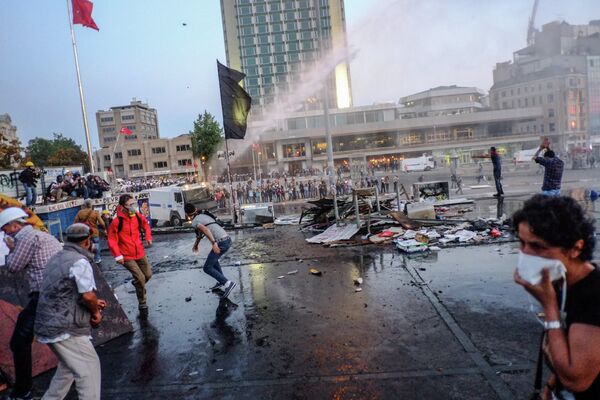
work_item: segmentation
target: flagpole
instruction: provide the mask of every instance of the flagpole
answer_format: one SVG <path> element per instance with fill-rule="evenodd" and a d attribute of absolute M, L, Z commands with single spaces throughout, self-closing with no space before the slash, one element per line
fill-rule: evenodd
<path fill-rule="evenodd" d="M 118 144 L 121 134 L 119 131 L 117 134 L 116 142 L 115 140 L 115 145 L 113 146 L 113 150 L 111 156 L 111 167 L 113 174 L 113 182 L 116 182 L 116 171 L 114 165 L 114 163 L 116 148 Z"/>
<path fill-rule="evenodd" d="M 233 223 L 235 224 L 237 223 L 236 204 L 236 196 L 234 191 L 233 188 L 231 172 L 229 156 L 228 144 L 228 140 L 229 139 L 225 138 L 226 158 L 227 167 L 227 171 L 230 188 L 232 202 L 233 212 L 232 210 L 233 216 Z"/>
<path fill-rule="evenodd" d="M 89 132 L 85 103 L 83 89 L 81 80 L 79 63 L 74 30 L 73 25 L 73 21 L 71 13 L 71 4 L 70 0 L 66 0 L 67 6 L 73 50 L 75 62 L 78 85 L 81 105 L 83 120 L 84 128 L 86 139 L 88 158 L 91 173 L 95 172 L 91 143 Z"/>

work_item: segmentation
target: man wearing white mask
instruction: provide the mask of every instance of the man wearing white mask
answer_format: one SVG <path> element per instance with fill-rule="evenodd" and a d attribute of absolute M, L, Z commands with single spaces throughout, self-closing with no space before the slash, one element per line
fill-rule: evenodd
<path fill-rule="evenodd" d="M 526 289 L 542 306 L 544 313 L 545 340 L 543 350 L 553 372 L 541 395 L 541 399 L 552 399 L 554 394 L 563 394 L 567 390 L 574 399 L 600 399 L 600 270 L 591 261 L 595 245 L 595 230 L 593 222 L 574 199 L 566 197 L 552 197 L 537 195 L 526 202 L 522 208 L 513 215 L 513 225 L 518 233 L 522 255 L 514 280 Z M 565 284 L 561 285 L 559 281 L 553 282 L 557 277 L 560 281 L 564 275 Z M 566 319 L 561 319 L 561 308 L 566 312 Z M 541 274 L 532 273 L 532 269 L 541 270 Z"/>

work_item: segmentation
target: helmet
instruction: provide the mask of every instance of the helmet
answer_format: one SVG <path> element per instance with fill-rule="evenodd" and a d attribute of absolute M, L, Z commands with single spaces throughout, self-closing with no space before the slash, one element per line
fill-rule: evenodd
<path fill-rule="evenodd" d="M 102 214 L 109 214 L 109 211 L 105 209 L 103 211 L 102 209 Z"/>
<path fill-rule="evenodd" d="M 17 207 L 9 207 L 0 212 L 0 228 L 4 227 L 7 224 L 16 220 L 28 218 L 28 214 L 21 208 Z"/>
<path fill-rule="evenodd" d="M 25 166 L 28 167 L 34 167 L 34 166 L 33 162 L 29 161 L 25 163 Z"/>

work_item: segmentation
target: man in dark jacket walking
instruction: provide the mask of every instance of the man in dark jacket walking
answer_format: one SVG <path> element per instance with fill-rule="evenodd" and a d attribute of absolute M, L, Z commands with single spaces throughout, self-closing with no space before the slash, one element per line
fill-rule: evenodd
<path fill-rule="evenodd" d="M 126 267 L 132 274 L 140 311 L 145 311 L 148 309 L 146 291 L 146 283 L 152 278 L 152 272 L 151 267 L 146 257 L 142 239 L 141 231 L 143 230 L 145 235 L 145 239 L 148 245 L 152 245 L 152 237 L 150 227 L 145 217 L 141 215 L 137 209 L 137 202 L 131 195 L 125 194 L 120 196 L 117 208 L 117 216 L 111 223 L 108 230 L 108 242 L 109 248 L 114 257 L 116 262 Z"/>
<path fill-rule="evenodd" d="M 79 399 L 100 400 L 101 374 L 99 358 L 90 339 L 91 327 L 97 327 L 102 319 L 101 311 L 106 305 L 105 301 L 97 298 L 95 292 L 96 288 L 93 269 L 90 263 L 93 259 L 92 249 L 91 230 L 86 224 L 76 223 L 66 229 L 66 242 L 63 250 L 53 256 L 48 262 L 41 289 L 35 325 L 35 333 L 39 342 L 47 344 L 56 355 L 59 361 L 55 374 L 43 399 L 64 399 L 75 381 Z"/>

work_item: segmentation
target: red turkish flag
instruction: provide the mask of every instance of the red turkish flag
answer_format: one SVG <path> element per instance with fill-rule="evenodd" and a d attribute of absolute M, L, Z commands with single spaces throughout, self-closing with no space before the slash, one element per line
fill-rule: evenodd
<path fill-rule="evenodd" d="M 128 135 L 132 135 L 133 133 L 130 129 L 125 126 L 123 126 L 122 128 L 121 126 L 120 133 L 123 134 Z"/>
<path fill-rule="evenodd" d="M 86 27 L 94 29 L 99 31 L 99 29 L 92 17 L 93 3 L 88 0 L 72 0 L 73 16 L 73 24 L 80 24 Z"/>

